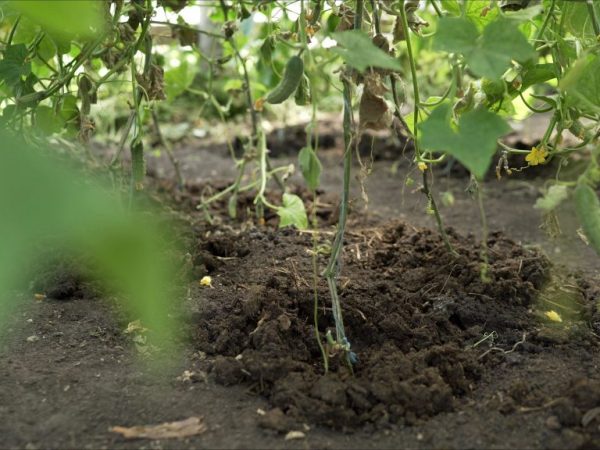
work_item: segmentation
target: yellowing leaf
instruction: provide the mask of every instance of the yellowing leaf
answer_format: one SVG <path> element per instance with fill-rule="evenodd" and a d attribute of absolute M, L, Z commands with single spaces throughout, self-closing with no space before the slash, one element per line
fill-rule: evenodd
<path fill-rule="evenodd" d="M 556 311 L 552 310 L 548 311 L 543 314 L 550 320 L 554 322 L 562 322 L 562 318 L 561 317 Z"/>

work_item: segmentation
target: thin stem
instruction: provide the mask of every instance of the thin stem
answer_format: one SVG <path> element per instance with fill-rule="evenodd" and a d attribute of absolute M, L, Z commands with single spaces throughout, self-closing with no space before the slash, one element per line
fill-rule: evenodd
<path fill-rule="evenodd" d="M 184 181 L 180 169 L 179 161 L 178 160 L 173 153 L 173 150 L 170 144 L 164 137 L 161 131 L 158 116 L 155 109 L 152 109 L 152 119 L 156 134 L 160 143 L 165 149 L 167 153 L 169 159 L 174 169 L 179 189 L 182 189 L 184 185 Z"/>
<path fill-rule="evenodd" d="M 423 184 L 423 193 L 427 196 L 429 204 L 434 214 L 437 226 L 440 233 L 445 246 L 448 252 L 454 256 L 458 256 L 458 253 L 454 249 L 451 243 L 444 227 L 443 220 L 439 211 L 437 204 L 429 186 L 427 171 L 424 171 L 422 176 Z M 432 170 L 431 168 L 428 170 Z"/>
<path fill-rule="evenodd" d="M 181 24 L 162 21 L 151 21 L 151 24 L 156 25 L 161 25 L 168 26 L 173 28 L 177 28 L 189 30 L 217 39 L 226 39 L 225 36 L 217 33 L 204 30 L 198 28 L 187 24 Z"/>
<path fill-rule="evenodd" d="M 536 42 L 542 40 L 543 36 L 544 33 L 553 14 L 556 0 L 552 0 L 552 3 L 551 3 L 542 25 L 538 31 L 536 35 L 535 40 Z"/>
<path fill-rule="evenodd" d="M 489 264 L 487 239 L 488 241 L 488 226 L 483 201 L 483 194 L 481 189 L 478 183 L 474 180 L 476 187 L 476 191 L 478 205 L 480 216 L 482 232 L 482 242 L 481 257 L 482 261 L 481 272 L 481 280 L 484 282 L 489 282 L 490 280 L 488 274 Z"/>
<path fill-rule="evenodd" d="M 586 2 L 588 10 L 596 36 L 600 36 L 600 25 L 596 16 L 594 5 L 592 0 L 587 0 Z"/>
<path fill-rule="evenodd" d="M 381 33 L 380 20 L 379 14 L 377 6 L 377 0 L 370 0 L 370 2 L 372 10 L 374 22 L 375 31 L 378 35 L 379 34 Z"/>
<path fill-rule="evenodd" d="M 411 43 L 410 34 L 407 17 L 405 9 L 405 4 L 404 0 L 401 0 L 400 5 L 400 14 L 404 31 L 410 66 L 413 89 L 414 101 L 413 125 L 414 147 L 418 158 L 420 155 L 418 136 L 419 106 L 420 100 L 415 62 Z"/>
<path fill-rule="evenodd" d="M 6 46 L 9 47 L 12 43 L 12 41 L 14 37 L 16 31 L 21 19 L 21 18 L 20 14 L 15 21 L 15 22 L 12 28 L 11 29 L 10 34 L 9 34 Z"/>
<path fill-rule="evenodd" d="M 411 43 L 410 34 L 404 0 L 400 1 L 400 14 L 404 31 L 410 66 L 413 89 L 414 102 L 413 129 L 413 139 L 416 157 L 420 161 L 422 157 L 418 140 L 418 125 L 420 104 L 420 100 L 415 61 Z M 426 170 L 423 173 L 423 191 L 427 197 L 432 210 L 440 233 L 446 248 L 453 256 L 457 255 L 450 242 L 444 227 L 439 209 L 430 189 Z"/>
<path fill-rule="evenodd" d="M 339 274 L 341 254 L 348 213 L 349 199 L 349 188 L 351 175 L 352 157 L 352 117 L 351 88 L 350 83 L 346 78 L 342 78 L 344 103 L 344 118 L 343 122 L 345 150 L 344 157 L 344 165 L 343 188 L 342 197 L 340 205 L 338 223 L 336 234 L 334 240 L 329 261 L 323 274 L 327 281 L 332 299 L 332 311 L 334 319 L 336 331 L 336 339 L 338 344 L 343 345 L 347 343 L 344 326 L 340 301 L 337 290 L 336 280 Z"/>

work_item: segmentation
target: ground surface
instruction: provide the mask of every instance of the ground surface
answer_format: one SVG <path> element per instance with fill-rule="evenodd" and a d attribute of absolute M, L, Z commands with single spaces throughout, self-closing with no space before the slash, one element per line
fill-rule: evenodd
<path fill-rule="evenodd" d="M 598 298 L 599 260 L 576 234 L 577 225 L 568 204 L 559 213 L 563 235 L 552 241 L 539 229 L 540 213 L 532 208 L 544 180 L 520 177 L 485 182 L 487 212 L 490 229 L 490 284 L 480 283 L 479 220 L 476 206 L 465 191 L 469 181 L 456 170 L 451 177 L 436 176 L 435 191 L 453 193 L 454 205 L 441 207 L 460 257 L 450 259 L 426 214 L 423 195 L 405 184 L 410 165 L 401 162 L 395 174 L 389 169 L 401 150 L 388 146 L 380 153 L 365 184 L 370 201 L 367 211 L 357 186 L 340 280 L 348 334 L 360 359 L 351 378 L 338 357 L 331 357 L 331 373 L 325 377 L 314 335 L 312 301 L 311 234 L 274 230 L 275 218 L 267 218 L 267 227 L 258 229 L 242 222 L 252 201 L 243 197 L 239 225 L 227 226 L 222 202 L 213 208 L 214 225 L 207 225 L 193 207 L 208 187 L 224 187 L 233 173 L 224 147 L 201 148 L 193 142 L 176 149 L 189 185 L 182 194 L 171 189 L 171 168 L 161 160 L 150 163 L 158 186 L 186 218 L 195 280 L 208 273 L 213 279 L 213 290 L 192 281 L 183 312 L 184 322 L 181 354 L 159 375 L 139 363 L 132 337 L 122 332 L 127 323 L 108 303 L 93 297 L 80 281 L 68 279 L 50 294 L 57 298 L 37 301 L 26 296 L 0 341 L 0 447 L 57 448 L 262 448 L 266 447 L 331 448 L 600 448 L 600 366 Z M 152 424 L 183 419 L 202 415 L 209 429 L 200 436 L 181 441 L 128 441 L 108 431 L 110 427 Z M 332 148 L 323 152 L 324 173 L 320 220 L 324 231 L 317 244 L 325 244 L 331 235 L 341 175 L 341 155 L 333 133 Z M 319 282 L 321 332 L 331 326 L 326 284 Z M 560 312 L 565 322 L 559 325 L 544 318 L 550 308 Z M 290 429 L 305 432 L 303 440 L 283 441 Z M 277 166 L 293 160 L 293 151 L 280 151 Z M 280 148 L 293 147 L 287 139 Z"/>

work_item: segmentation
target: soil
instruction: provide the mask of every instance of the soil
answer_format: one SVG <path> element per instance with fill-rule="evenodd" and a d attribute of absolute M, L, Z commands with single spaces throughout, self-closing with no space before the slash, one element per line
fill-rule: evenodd
<path fill-rule="evenodd" d="M 382 448 L 600 448 L 599 261 L 574 232 L 578 227 L 567 204 L 558 211 L 563 233 L 552 241 L 539 230 L 540 214 L 531 208 L 544 181 L 492 180 L 484 185 L 489 226 L 487 282 L 483 282 L 479 222 L 476 206 L 464 190 L 469 180 L 453 176 L 435 179 L 436 192 L 451 192 L 455 201 L 441 208 L 458 258 L 449 255 L 424 208 L 426 200 L 404 182 L 413 169 L 401 164 L 392 172 L 389 157 L 376 160 L 364 186 L 369 198 L 367 210 L 357 182 L 338 282 L 347 334 L 358 359 L 351 375 L 342 353 L 329 348 L 329 371 L 326 375 L 315 337 L 312 256 L 314 234 L 276 228 L 277 218 L 270 214 L 263 226 L 252 223 L 252 195 L 240 195 L 237 222 L 228 221 L 226 199 L 211 206 L 212 225 L 195 207 L 203 194 L 225 187 L 235 174 L 223 152 L 190 144 L 176 150 L 188 182 L 183 193 L 174 190 L 171 169 L 164 157 L 150 162 L 157 192 L 169 201 L 186 224 L 182 232 L 192 259 L 191 280 L 184 304 L 174 304 L 174 314 L 182 319 L 180 350 L 160 372 L 145 364 L 132 337 L 123 332 L 129 322 L 114 299 L 100 298 L 82 271 L 65 264 L 35 277 L 31 292 L 44 292 L 48 298 L 36 301 L 30 293 L 19 296 L 10 327 L 0 335 L 0 446 L 10 448 Z M 326 249 L 333 232 L 340 179 L 341 150 L 337 144 L 321 154 L 325 170 L 318 202 L 321 231 L 315 248 Z M 202 435 L 181 440 L 129 441 L 109 431 L 109 427 L 152 424 L 183 419 L 202 415 L 209 429 Z M 318 331 L 333 329 L 327 284 L 318 277 Z M 283 437 L 291 430 L 304 432 L 304 439 L 287 441 Z M 544 313 L 557 310 L 564 322 L 551 322 Z M 213 288 L 199 286 L 198 278 L 210 274 Z M 273 165 L 287 164 L 296 157 L 282 155 Z M 327 254 L 317 255 L 319 271 L 325 266 Z M 297 187 L 295 191 L 310 203 L 307 191 Z"/>

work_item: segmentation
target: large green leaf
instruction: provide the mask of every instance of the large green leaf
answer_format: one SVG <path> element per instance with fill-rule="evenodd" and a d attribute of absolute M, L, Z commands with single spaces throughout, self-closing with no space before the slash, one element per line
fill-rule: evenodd
<path fill-rule="evenodd" d="M 497 147 L 497 139 L 508 132 L 510 128 L 506 122 L 497 115 L 485 109 L 481 108 L 470 111 L 461 116 L 457 126 L 453 127 L 451 123 L 451 105 L 444 103 L 434 110 L 427 120 L 420 125 L 421 137 L 421 142 L 426 150 L 448 153 L 456 158 L 478 178 L 482 179 L 490 165 L 492 157 Z"/>
<path fill-rule="evenodd" d="M 564 0 L 559 3 L 561 11 L 564 17 L 563 19 L 563 23 L 566 29 L 572 34 L 577 37 L 582 38 L 587 37 L 592 39 L 595 35 L 593 27 L 593 23 L 590 16 L 588 6 L 585 1 Z"/>
<path fill-rule="evenodd" d="M 568 105 L 577 107 L 587 112 L 594 113 L 600 112 L 600 58 L 596 55 L 587 55 L 576 62 L 564 78 L 561 80 L 560 87 L 567 95 L 565 100 Z"/>
<path fill-rule="evenodd" d="M 11 0 L 6 3 L 8 7 L 21 13 L 53 34 L 62 37 L 71 37 L 75 35 L 88 38 L 96 36 L 104 27 L 103 8 L 107 8 L 106 2 L 91 0 Z"/>
<path fill-rule="evenodd" d="M 277 209 L 277 213 L 280 217 L 279 227 L 294 226 L 299 229 L 306 229 L 308 226 L 308 219 L 304 205 L 300 197 L 292 194 L 284 193 L 283 195 L 282 206 Z"/>
<path fill-rule="evenodd" d="M 433 49 L 463 54 L 472 71 L 477 75 L 497 80 L 510 66 L 511 60 L 525 61 L 535 56 L 535 52 L 519 29 L 515 22 L 507 19 L 498 19 L 488 24 L 480 35 L 475 25 L 469 19 L 447 17 L 440 20 L 433 44 Z"/>
<path fill-rule="evenodd" d="M 434 38 L 433 49 L 454 53 L 461 53 L 468 55 L 476 49 L 477 41 L 479 37 L 479 33 L 474 23 L 467 19 L 463 18 L 455 18 L 450 17 L 440 19 L 437 31 Z"/>
<path fill-rule="evenodd" d="M 496 19 L 499 14 L 499 8 L 493 6 L 494 4 L 484 0 L 472 0 L 459 3 L 458 0 L 446 0 L 440 3 L 451 15 L 457 16 L 462 15 L 464 9 L 466 17 L 480 30 L 484 28 L 488 23 Z"/>
<path fill-rule="evenodd" d="M 341 56 L 347 64 L 362 72 L 369 67 L 374 67 L 393 70 L 401 70 L 402 66 L 399 60 L 391 56 L 376 46 L 366 34 L 359 30 L 350 30 L 348 31 L 338 32 L 332 33 L 333 38 L 337 41 L 338 46 L 331 48 L 331 51 Z"/>

